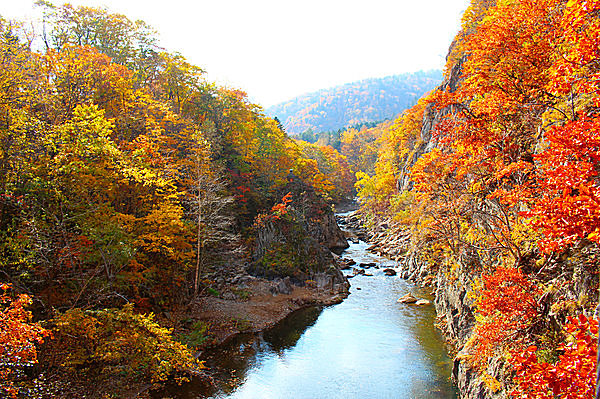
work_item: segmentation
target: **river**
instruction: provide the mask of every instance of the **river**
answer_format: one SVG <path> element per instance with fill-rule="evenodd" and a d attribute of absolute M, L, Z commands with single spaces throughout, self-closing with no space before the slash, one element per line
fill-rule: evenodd
<path fill-rule="evenodd" d="M 385 267 L 394 266 L 394 262 L 367 252 L 368 244 L 361 242 L 351 244 L 342 256 L 359 262 L 376 262 L 380 268 L 366 270 L 374 276 L 357 276 L 351 279 L 350 296 L 340 304 L 324 308 L 309 308 L 294 313 L 273 329 L 258 335 L 242 335 L 212 354 L 207 361 L 210 365 L 220 371 L 220 385 L 210 393 L 190 385 L 180 387 L 177 398 L 197 398 L 207 394 L 216 399 L 334 399 L 375 398 L 414 399 L 457 398 L 455 389 L 449 381 L 452 364 L 446 353 L 441 335 L 433 326 L 435 313 L 432 305 L 422 307 L 397 303 L 399 297 L 409 292 L 418 297 L 431 299 L 427 292 L 398 277 L 385 276 L 382 271 Z"/>

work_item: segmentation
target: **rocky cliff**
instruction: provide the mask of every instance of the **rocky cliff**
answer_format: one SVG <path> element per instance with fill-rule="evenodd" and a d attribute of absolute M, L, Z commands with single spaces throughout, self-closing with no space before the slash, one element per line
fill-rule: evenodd
<path fill-rule="evenodd" d="M 340 272 L 332 253 L 341 251 L 349 246 L 347 240 L 337 224 L 335 217 L 331 208 L 312 188 L 296 178 L 292 179 L 281 192 L 289 195 L 290 201 L 283 211 L 273 217 L 265 217 L 256 227 L 256 239 L 254 244 L 251 273 L 269 278 L 279 278 L 290 277 L 293 282 L 303 285 L 308 279 L 316 282 L 317 286 L 329 286 L 336 291 L 347 289 L 347 281 Z"/>
<path fill-rule="evenodd" d="M 467 270 L 473 260 L 464 253 L 457 267 L 451 274 L 445 269 L 431 263 L 422 257 L 424 246 L 428 243 L 415 241 L 409 229 L 390 219 L 371 222 L 367 234 L 367 241 L 372 244 L 370 250 L 396 260 L 401 268 L 400 276 L 421 285 L 433 287 L 435 294 L 435 305 L 438 318 L 438 326 L 444 334 L 448 343 L 449 350 L 455 357 L 452 377 L 459 390 L 462 399 L 494 399 L 506 397 L 502 392 L 495 393 L 488 389 L 481 374 L 471 367 L 463 351 L 473 332 L 475 319 L 471 293 L 473 280 L 478 277 L 473 274 L 472 269 Z M 429 103 L 424 113 L 420 137 L 416 138 L 414 150 L 406 156 L 399 168 L 398 189 L 400 193 L 412 190 L 413 184 L 410 179 L 410 171 L 418 159 L 424 154 L 433 150 L 437 144 L 432 131 L 447 113 L 454 112 L 451 107 L 436 109 Z M 454 91 L 461 80 L 462 65 L 466 58 L 459 57 L 438 89 Z M 487 371 L 488 375 L 502 380 L 502 363 L 495 359 Z M 360 229 L 363 225 L 359 213 L 348 218 L 350 225 Z"/>

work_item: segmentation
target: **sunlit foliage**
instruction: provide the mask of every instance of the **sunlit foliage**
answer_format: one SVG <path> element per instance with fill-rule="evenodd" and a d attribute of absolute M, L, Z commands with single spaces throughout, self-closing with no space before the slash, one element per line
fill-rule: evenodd
<path fill-rule="evenodd" d="M 469 345 L 471 363 L 485 375 L 490 358 L 503 358 L 517 371 L 517 397 L 562 397 L 557 392 L 569 392 L 570 397 L 592 398 L 592 380 L 596 329 L 586 317 L 598 296 L 588 302 L 583 300 L 568 316 L 579 316 L 567 323 L 564 315 L 557 317 L 567 333 L 577 335 L 577 343 L 557 344 L 540 335 L 539 329 L 552 327 L 542 309 L 555 292 L 548 280 L 565 278 L 546 270 L 551 259 L 585 250 L 591 258 L 581 262 L 598 270 L 593 256 L 600 242 L 600 185 L 600 135 L 600 25 L 598 21 L 600 2 L 578 0 L 494 1 L 474 1 L 464 15 L 462 30 L 451 47 L 444 85 L 399 119 L 384 136 L 387 143 L 379 148 L 375 174 L 358 176 L 359 194 L 366 205 L 362 211 L 371 217 L 395 218 L 411 229 L 424 254 L 437 253 L 429 262 L 446 265 L 448 275 L 465 274 L 481 284 L 474 284 L 476 324 Z M 560 358 L 538 363 L 535 350 L 563 352 Z M 567 378 L 566 371 L 574 363 L 582 365 L 581 373 Z M 488 387 L 495 391 L 503 385 L 487 374 Z M 523 354 L 510 356 L 509 349 Z"/>

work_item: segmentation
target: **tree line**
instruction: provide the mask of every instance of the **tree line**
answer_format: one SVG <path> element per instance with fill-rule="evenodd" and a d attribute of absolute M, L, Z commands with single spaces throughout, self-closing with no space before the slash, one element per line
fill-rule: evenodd
<path fill-rule="evenodd" d="M 412 236 L 411 247 L 434 273 L 442 273 L 451 284 L 467 284 L 475 317 L 472 337 L 462 348 L 460 356 L 483 377 L 490 392 L 502 391 L 517 398 L 593 398 L 598 328 L 593 313 L 598 301 L 598 276 L 600 258 L 600 2 L 579 0 L 538 0 L 496 1 L 474 0 L 463 16 L 462 29 L 451 46 L 444 84 L 394 121 L 380 136 L 374 171 L 359 174 L 357 185 L 366 219 L 373 225 L 389 219 Z M 504 378 L 500 378 L 494 365 L 503 364 Z"/>
<path fill-rule="evenodd" d="M 0 349 L 0 371 L 4 381 L 10 381 L 20 367 L 35 361 L 35 342 L 52 342 L 45 358 L 55 366 L 76 370 L 100 363 L 105 377 L 144 378 L 157 385 L 173 374 L 198 367 L 188 349 L 173 340 L 170 332 L 142 313 L 182 306 L 211 287 L 216 276 L 243 270 L 251 258 L 254 220 L 281 201 L 290 172 L 332 203 L 347 197 L 353 190 L 353 176 L 347 172 L 347 160 L 332 148 L 293 140 L 257 105 L 249 102 L 244 91 L 219 87 L 203 78 L 203 69 L 188 62 L 183 55 L 160 48 L 152 27 L 102 8 L 59 6 L 39 1 L 44 20 L 36 33 L 23 22 L 0 19 Z M 3 382 L 1 390 L 11 391 L 11 385 Z M 127 346 L 140 356 L 123 352 Z M 45 328 L 36 320 L 46 320 Z"/>

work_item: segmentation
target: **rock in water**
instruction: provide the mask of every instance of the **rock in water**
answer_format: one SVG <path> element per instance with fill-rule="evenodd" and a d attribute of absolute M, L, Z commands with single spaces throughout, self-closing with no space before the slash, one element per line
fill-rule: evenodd
<path fill-rule="evenodd" d="M 400 303 L 416 303 L 418 300 L 411 294 L 409 293 L 399 298 L 397 302 Z"/>
<path fill-rule="evenodd" d="M 415 302 L 415 305 L 430 305 L 431 303 L 431 301 L 424 299 L 419 299 L 419 300 Z"/>
<path fill-rule="evenodd" d="M 397 274 L 395 270 L 390 268 L 387 268 L 383 270 L 383 271 L 386 276 L 396 276 Z"/>

